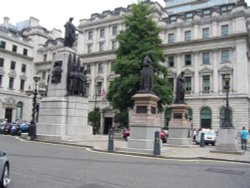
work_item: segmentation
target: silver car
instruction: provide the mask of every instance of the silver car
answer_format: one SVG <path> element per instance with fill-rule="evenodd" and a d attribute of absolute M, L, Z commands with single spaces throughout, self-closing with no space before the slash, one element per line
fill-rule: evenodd
<path fill-rule="evenodd" d="M 2 151 L 0 151 L 0 173 L 1 177 L 0 182 L 0 188 L 6 188 L 8 185 L 10 181 L 9 177 L 10 167 L 9 161 L 7 157 L 6 158 L 6 153 Z"/>

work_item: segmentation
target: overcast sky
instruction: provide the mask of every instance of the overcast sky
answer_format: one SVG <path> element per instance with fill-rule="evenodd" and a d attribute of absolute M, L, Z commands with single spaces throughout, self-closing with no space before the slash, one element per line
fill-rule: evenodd
<path fill-rule="evenodd" d="M 137 2 L 139 0 L 41 0 L 43 1 L 35 0 L 1 0 L 0 6 L 1 4 L 0 19 L 0 23 L 3 23 L 3 17 L 7 16 L 10 18 L 10 22 L 14 25 L 18 22 L 26 20 L 31 16 L 32 16 L 40 20 L 40 25 L 50 30 L 54 28 L 60 29 L 63 33 L 64 29 L 63 26 L 70 17 L 74 17 L 73 25 L 79 25 L 79 19 L 90 18 L 90 14 L 97 13 L 101 13 L 106 10 L 113 10 L 118 7 L 127 7 L 127 5 Z M 163 0 L 153 0 L 158 2 L 163 6 L 165 5 Z M 250 5 L 250 0 L 245 1 Z"/>

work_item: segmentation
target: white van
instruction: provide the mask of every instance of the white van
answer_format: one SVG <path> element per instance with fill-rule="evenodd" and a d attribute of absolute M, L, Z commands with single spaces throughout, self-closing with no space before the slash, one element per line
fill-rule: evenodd
<path fill-rule="evenodd" d="M 214 146 L 216 142 L 216 132 L 215 130 L 207 129 L 203 129 L 197 132 L 199 133 L 197 134 L 195 140 L 196 144 L 200 144 L 201 138 L 201 134 L 204 133 L 204 140 L 206 145 L 211 144 Z"/>

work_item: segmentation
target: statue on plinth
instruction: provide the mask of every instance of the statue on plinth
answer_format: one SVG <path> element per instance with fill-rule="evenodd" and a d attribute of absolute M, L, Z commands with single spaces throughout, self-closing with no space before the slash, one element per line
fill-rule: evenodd
<path fill-rule="evenodd" d="M 79 31 L 77 32 L 82 33 L 82 31 L 81 31 L 76 27 L 74 26 L 72 22 L 73 20 L 73 18 L 71 17 L 64 26 L 65 27 L 65 31 L 64 46 L 66 47 L 70 47 L 70 49 L 73 45 L 75 41 L 76 35 L 76 31 Z"/>
<path fill-rule="evenodd" d="M 142 68 L 141 78 L 140 91 L 145 92 L 152 92 L 153 86 L 153 70 L 152 63 L 153 65 L 152 57 L 152 53 L 150 52 L 148 52 L 144 59 L 143 64 L 143 70 Z"/>
<path fill-rule="evenodd" d="M 185 104 L 184 97 L 185 99 L 185 91 L 186 89 L 185 82 L 186 84 L 184 76 L 185 72 L 183 71 L 178 75 L 176 83 L 176 95 L 174 104 Z"/>

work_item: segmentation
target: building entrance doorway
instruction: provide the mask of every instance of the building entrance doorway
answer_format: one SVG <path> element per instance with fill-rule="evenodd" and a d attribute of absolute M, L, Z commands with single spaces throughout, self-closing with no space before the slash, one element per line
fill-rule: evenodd
<path fill-rule="evenodd" d="M 6 108 L 5 111 L 5 118 L 6 118 L 8 123 L 11 123 L 12 121 L 12 111 L 14 111 L 10 108 Z"/>
<path fill-rule="evenodd" d="M 103 134 L 108 134 L 109 130 L 112 126 L 112 120 L 113 122 L 112 117 L 105 117 L 104 122 L 104 130 Z"/>

